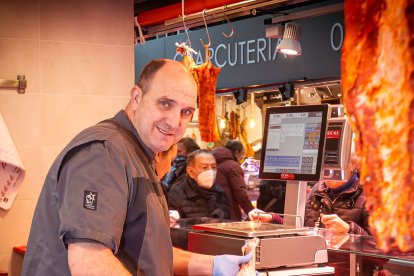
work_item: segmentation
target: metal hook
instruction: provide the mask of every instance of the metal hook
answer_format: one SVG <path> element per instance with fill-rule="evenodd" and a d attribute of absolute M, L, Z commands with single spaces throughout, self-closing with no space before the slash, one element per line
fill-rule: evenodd
<path fill-rule="evenodd" d="M 187 38 L 187 42 L 190 48 L 191 48 L 191 42 L 189 36 L 187 27 L 185 21 L 185 0 L 182 0 L 181 5 L 182 11 L 182 15 L 181 13 L 184 28 Z"/>
<path fill-rule="evenodd" d="M 231 30 L 230 34 L 224 34 L 226 33 L 222 32 L 222 35 L 227 38 L 229 38 L 233 36 L 234 30 L 232 25 L 227 16 L 225 12 L 223 12 L 226 19 L 231 29 Z"/>
<path fill-rule="evenodd" d="M 211 41 L 207 25 L 205 18 L 205 14 L 206 10 L 205 8 L 202 13 L 202 15 L 203 19 L 207 34 L 208 40 L 208 44 L 205 44 L 201 38 L 200 37 L 200 41 L 205 48 L 210 46 L 211 45 Z"/>
<path fill-rule="evenodd" d="M 187 27 L 185 21 L 185 15 L 183 15 L 182 18 L 184 28 L 186 36 L 187 36 L 187 42 L 189 47 L 191 48 L 191 42 L 189 36 Z"/>

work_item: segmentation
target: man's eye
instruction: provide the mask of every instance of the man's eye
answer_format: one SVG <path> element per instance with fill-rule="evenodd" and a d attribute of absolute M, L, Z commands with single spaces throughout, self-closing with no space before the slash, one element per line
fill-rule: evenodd
<path fill-rule="evenodd" d="M 167 109 L 171 108 L 171 105 L 169 101 L 165 100 L 161 100 L 160 103 L 160 104 L 163 108 Z"/>
<path fill-rule="evenodd" d="M 189 109 L 183 109 L 182 111 L 182 115 L 185 117 L 191 116 L 193 113 L 193 111 Z"/>

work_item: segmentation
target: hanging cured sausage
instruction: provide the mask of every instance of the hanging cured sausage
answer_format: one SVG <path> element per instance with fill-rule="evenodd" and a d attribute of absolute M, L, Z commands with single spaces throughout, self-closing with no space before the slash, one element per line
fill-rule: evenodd
<path fill-rule="evenodd" d="M 356 137 L 356 148 L 361 170 L 361 178 L 367 198 L 367 206 L 370 211 L 370 225 L 380 248 L 387 251 L 396 248 L 405 251 L 414 250 L 414 86 L 414 0 L 383 0 L 379 1 L 357 0 L 345 0 L 345 17 L 346 37 L 342 52 L 342 82 L 345 102 Z"/>

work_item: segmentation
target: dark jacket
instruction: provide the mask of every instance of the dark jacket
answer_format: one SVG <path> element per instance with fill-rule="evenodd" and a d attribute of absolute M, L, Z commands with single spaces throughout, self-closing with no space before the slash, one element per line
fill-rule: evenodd
<path fill-rule="evenodd" d="M 179 213 L 181 218 L 187 218 L 210 217 L 224 219 L 229 219 L 230 216 L 228 200 L 224 191 L 219 185 L 215 184 L 209 189 L 204 189 L 199 186 L 195 180 L 186 175 L 183 181 L 179 183 L 175 183 L 168 193 L 168 202 L 170 210 L 177 210 Z"/>
<path fill-rule="evenodd" d="M 284 213 L 285 200 L 286 192 L 286 181 L 274 180 L 261 180 L 260 185 L 259 192 L 259 196 L 257 200 L 257 208 L 266 212 L 270 212 L 282 214 Z"/>
<path fill-rule="evenodd" d="M 225 147 L 219 147 L 212 152 L 216 160 L 217 166 L 217 172 L 216 181 L 224 190 L 229 200 L 230 208 L 230 219 L 239 221 L 242 219 L 240 207 L 241 207 L 247 215 L 254 207 L 252 205 L 248 195 L 244 178 L 244 173 L 240 165 L 229 149 Z"/>
<path fill-rule="evenodd" d="M 164 186 L 167 191 L 176 183 L 182 182 L 185 177 L 186 173 L 187 161 L 187 157 L 185 156 L 177 156 L 174 160 L 170 170 L 164 177 L 162 181 L 163 186 Z"/>
<path fill-rule="evenodd" d="M 367 209 L 365 208 L 366 198 L 362 190 L 362 186 L 356 177 L 351 186 L 347 189 L 343 191 L 332 200 L 330 196 L 330 188 L 328 188 L 324 182 L 320 182 L 315 185 L 310 193 L 306 204 L 305 221 L 305 226 L 313 227 L 321 214 L 337 214 L 339 217 L 350 225 L 349 234 L 370 235 L 368 223 L 369 214 Z M 323 226 L 322 222 L 319 226 Z"/>

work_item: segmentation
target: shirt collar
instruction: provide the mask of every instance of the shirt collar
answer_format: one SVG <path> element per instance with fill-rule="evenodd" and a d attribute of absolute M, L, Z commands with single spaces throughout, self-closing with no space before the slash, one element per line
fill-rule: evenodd
<path fill-rule="evenodd" d="M 155 153 L 150 150 L 142 141 L 138 133 L 132 123 L 127 116 L 124 110 L 122 110 L 117 113 L 113 119 L 117 121 L 120 125 L 132 133 L 137 139 L 144 149 L 147 155 L 149 156 L 150 160 L 154 160 L 155 156 Z"/>

